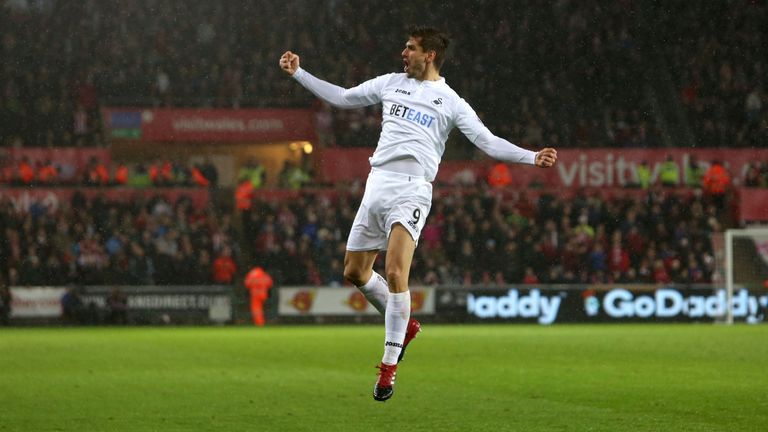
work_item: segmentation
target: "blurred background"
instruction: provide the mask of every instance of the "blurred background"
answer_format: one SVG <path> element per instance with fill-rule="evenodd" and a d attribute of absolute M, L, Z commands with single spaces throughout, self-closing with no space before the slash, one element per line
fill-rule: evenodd
<path fill-rule="evenodd" d="M 6 0 L 0 4 L 0 269 L 3 324 L 122 324 L 251 323 L 250 295 L 264 288 L 247 285 L 246 274 L 260 266 L 274 282 L 265 305 L 268 322 L 375 320 L 375 311 L 342 278 L 346 237 L 360 199 L 380 128 L 381 106 L 342 111 L 320 102 L 278 68 L 279 55 L 289 49 L 301 55 L 301 65 L 316 76 L 346 87 L 401 69 L 400 55 L 410 24 L 430 24 L 453 36 L 448 59 L 441 73 L 495 134 L 528 149 L 558 148 L 558 167 L 548 170 L 500 164 L 485 156 L 456 131 L 451 135 L 435 187 L 435 200 L 411 270 L 415 313 L 437 321 L 494 320 L 548 322 L 543 308 L 492 313 L 476 299 L 519 301 L 552 295 L 563 300 L 551 321 L 628 320 L 718 320 L 723 314 L 725 230 L 768 222 L 768 46 L 766 1 L 754 0 L 692 2 L 620 1 L 502 1 L 385 3 L 368 1 L 234 1 L 218 2 L 159 0 L 102 1 Z M 739 319 L 762 321 L 768 302 L 768 238 L 749 235 L 733 243 L 738 283 L 747 305 Z M 696 315 L 688 306 L 696 296 L 715 301 L 713 309 Z M 656 293 L 652 312 L 636 300 Z M 658 301 L 662 289 L 677 293 L 678 300 Z"/>

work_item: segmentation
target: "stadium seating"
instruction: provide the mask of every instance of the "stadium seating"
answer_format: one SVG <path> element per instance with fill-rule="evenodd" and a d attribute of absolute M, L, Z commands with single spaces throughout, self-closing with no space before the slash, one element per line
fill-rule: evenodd
<path fill-rule="evenodd" d="M 644 2 L 511 2 L 490 0 L 467 16 L 463 7 L 429 0 L 422 3 L 418 19 L 447 29 L 454 37 L 454 46 L 443 72 L 452 86 L 475 107 L 491 129 L 527 147 L 676 146 L 743 146 L 766 142 L 765 64 L 760 48 L 767 44 L 760 26 L 767 20 L 765 2 L 682 3 L 674 6 Z M 415 20 L 411 6 L 396 4 L 383 9 L 370 2 L 345 3 L 296 0 L 277 4 L 246 0 L 221 3 L 140 0 L 133 2 L 42 2 L 39 7 L 11 5 L 0 16 L 3 32 L 2 56 L 15 59 L 0 69 L 0 82 L 4 95 L 0 113 L 0 131 L 6 145 L 104 145 L 99 106 L 260 107 L 312 106 L 313 98 L 281 75 L 275 60 L 287 47 L 303 55 L 303 64 L 317 75 L 347 87 L 400 67 L 399 54 L 405 23 Z M 316 106 L 329 142 L 344 146 L 371 145 L 377 133 L 379 113 L 377 108 L 340 112 Z M 703 14 L 713 17 L 704 27 L 696 17 Z M 291 26 L 274 26 L 290 15 Z"/>
<path fill-rule="evenodd" d="M 71 204 L 64 203 L 55 209 L 42 203 L 33 204 L 28 211 L 18 211 L 6 200 L 0 213 L 6 240 L 2 245 L 3 269 L 16 284 L 29 285 L 65 280 L 94 284 L 180 285 L 194 283 L 212 283 L 212 264 L 225 246 L 233 250 L 236 261 L 241 256 L 237 239 L 245 239 L 246 254 L 272 271 L 281 284 L 341 285 L 345 238 L 360 198 L 358 190 L 329 195 L 327 190 L 300 193 L 292 199 L 258 199 L 250 220 L 244 223 L 242 236 L 233 228 L 231 212 L 217 215 L 183 197 L 174 203 L 159 196 L 148 200 L 112 201 L 75 194 Z M 458 194 L 438 194 L 422 237 L 411 279 L 415 284 L 491 284 L 531 282 L 551 283 L 662 282 L 698 283 L 710 282 L 714 264 L 710 233 L 721 230 L 714 206 L 701 196 L 653 190 L 643 200 L 586 196 L 562 199 L 549 195 L 507 201 L 481 187 Z M 87 208 L 87 212 L 73 212 L 72 207 Z"/>
<path fill-rule="evenodd" d="M 276 64 L 279 54 L 288 47 L 302 55 L 302 64 L 319 76 L 347 87 L 384 72 L 398 70 L 405 23 L 417 18 L 447 30 L 455 41 L 443 72 L 450 84 L 471 103 L 494 132 L 528 148 L 765 146 L 768 130 L 764 57 L 766 9 L 764 2 L 690 2 L 673 5 L 633 2 L 561 1 L 550 3 L 487 0 L 468 17 L 463 6 L 432 0 L 422 1 L 417 16 L 411 4 L 393 4 L 384 9 L 371 2 L 260 1 L 206 2 L 136 0 L 132 2 L 10 2 L 0 14 L 0 55 L 8 60 L 0 70 L 0 145 L 9 148 L 106 146 L 100 108 L 108 106 L 161 107 L 311 107 L 317 111 L 320 145 L 334 147 L 371 146 L 377 137 L 381 114 L 378 107 L 340 112 L 323 105 L 282 75 Z M 714 208 L 700 196 L 650 192 L 643 203 L 597 196 L 564 199 L 549 196 L 528 202 L 502 202 L 471 186 L 464 194 L 437 196 L 414 266 L 414 283 L 585 282 L 710 282 L 712 274 L 710 232 L 722 229 Z M 227 209 L 216 213 L 182 203 L 159 205 L 155 202 L 113 202 L 78 196 L 78 203 L 54 210 L 37 200 L 22 211 L 6 199 L 2 204 L 2 272 L 21 284 L 45 283 L 44 277 L 78 279 L 87 283 L 189 284 L 191 273 L 173 270 L 189 266 L 202 269 L 194 281 L 211 282 L 209 267 L 226 245 L 240 257 L 229 220 L 237 216 Z M 358 198 L 352 191 L 346 199 L 331 199 L 320 193 L 301 194 L 299 200 L 261 200 L 242 226 L 248 256 L 274 267 L 278 281 L 284 284 L 341 284 L 344 241 Z M 759 161 L 741 176 L 746 187 L 768 187 L 768 161 Z M 461 138 L 451 138 L 451 158 L 475 158 L 474 149 Z M 85 216 L 71 210 L 80 203 L 97 213 Z M 714 18 L 703 25 L 697 17 L 703 14 Z M 290 15 L 291 26 L 276 25 Z M 489 263 L 479 269 L 474 260 Z"/>

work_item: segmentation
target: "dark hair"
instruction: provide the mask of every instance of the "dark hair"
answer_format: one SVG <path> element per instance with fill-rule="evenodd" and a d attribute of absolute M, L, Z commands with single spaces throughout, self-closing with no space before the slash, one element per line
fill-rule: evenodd
<path fill-rule="evenodd" d="M 424 51 L 435 51 L 436 54 L 434 62 L 436 69 L 440 69 L 445 61 L 447 49 L 450 43 L 450 39 L 447 35 L 432 27 L 422 26 L 411 26 L 409 29 L 409 36 L 417 40 Z"/>

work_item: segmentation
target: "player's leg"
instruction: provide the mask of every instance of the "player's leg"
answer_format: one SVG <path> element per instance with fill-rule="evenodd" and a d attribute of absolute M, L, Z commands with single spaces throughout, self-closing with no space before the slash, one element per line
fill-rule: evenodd
<path fill-rule="evenodd" d="M 410 268 L 417 243 L 401 223 L 397 223 L 392 228 L 390 235 L 386 258 L 385 271 L 390 292 L 387 303 L 385 318 L 386 335 L 384 356 L 382 362 L 386 364 L 396 364 L 402 349 L 410 316 L 411 299 L 408 284 Z"/>
<path fill-rule="evenodd" d="M 392 396 L 394 389 L 394 384 L 398 361 L 403 350 L 410 317 L 410 293 L 408 289 L 408 279 L 416 243 L 411 234 L 399 223 L 395 223 L 391 229 L 386 258 L 385 271 L 390 290 L 385 313 L 385 346 L 381 364 L 379 366 L 380 374 L 373 392 L 374 399 L 380 401 L 386 401 Z"/>
<path fill-rule="evenodd" d="M 373 271 L 373 266 L 379 250 L 384 249 L 386 245 L 387 237 L 379 215 L 381 203 L 372 197 L 377 197 L 381 192 L 381 182 L 376 180 L 376 176 L 371 175 L 366 185 L 366 191 L 351 228 L 347 241 L 347 248 L 344 264 L 344 275 L 345 279 L 355 285 L 364 295 L 371 305 L 384 315 L 389 291 L 385 279 Z"/>
<path fill-rule="evenodd" d="M 411 234 L 400 222 L 393 225 L 390 234 L 386 257 L 385 270 L 387 282 L 391 293 L 403 293 L 408 291 L 408 284 L 410 269 L 416 247 L 416 243 Z"/>
<path fill-rule="evenodd" d="M 347 250 L 345 255 L 344 266 L 344 278 L 353 284 L 361 291 L 372 306 L 374 307 L 383 315 L 386 307 L 389 290 L 386 280 L 380 275 L 373 270 L 373 265 L 378 254 L 378 250 L 368 251 L 353 251 Z"/>

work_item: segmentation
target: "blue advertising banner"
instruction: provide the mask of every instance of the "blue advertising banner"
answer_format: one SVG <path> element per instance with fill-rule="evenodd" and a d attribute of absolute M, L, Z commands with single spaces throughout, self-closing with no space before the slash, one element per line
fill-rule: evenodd
<path fill-rule="evenodd" d="M 691 287 L 632 285 L 571 286 L 564 285 L 535 287 L 525 286 L 489 287 L 438 287 L 436 310 L 437 318 L 442 321 L 475 322 L 514 322 L 546 324 L 576 322 L 712 322 L 724 319 L 730 307 L 735 321 L 754 323 L 764 322 L 768 306 L 768 292 L 738 287 L 729 302 L 726 290 L 705 285 Z"/>

